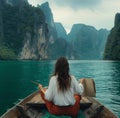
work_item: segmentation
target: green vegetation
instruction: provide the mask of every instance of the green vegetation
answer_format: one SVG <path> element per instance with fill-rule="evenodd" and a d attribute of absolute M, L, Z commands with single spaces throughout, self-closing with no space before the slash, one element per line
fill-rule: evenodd
<path fill-rule="evenodd" d="M 67 55 L 66 54 L 66 50 L 67 44 L 66 40 L 62 38 L 59 38 L 56 40 L 55 41 L 53 44 L 49 44 L 48 47 L 49 51 L 48 49 L 48 54 L 50 55 L 48 55 L 50 59 L 55 59 L 59 57 Z"/>
<path fill-rule="evenodd" d="M 17 56 L 13 50 L 8 48 L 4 46 L 0 46 L 0 60 L 5 60 L 9 59 L 14 60 L 12 59 L 17 59 Z"/>

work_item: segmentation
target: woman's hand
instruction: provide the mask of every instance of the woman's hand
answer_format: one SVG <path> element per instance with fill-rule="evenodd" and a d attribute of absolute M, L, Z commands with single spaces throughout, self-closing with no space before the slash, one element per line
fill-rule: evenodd
<path fill-rule="evenodd" d="M 39 84 L 38 87 L 41 91 L 43 89 L 42 84 Z"/>
<path fill-rule="evenodd" d="M 42 86 L 42 84 L 39 84 L 38 87 L 42 93 L 43 92 L 45 95 L 45 92 Z"/>
<path fill-rule="evenodd" d="M 84 77 L 83 79 L 82 77 L 79 81 L 79 83 L 83 84 L 85 81 Z"/>

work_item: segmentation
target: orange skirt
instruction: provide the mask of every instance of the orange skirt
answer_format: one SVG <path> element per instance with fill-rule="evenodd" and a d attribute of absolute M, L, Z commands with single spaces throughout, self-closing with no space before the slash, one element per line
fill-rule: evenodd
<path fill-rule="evenodd" d="M 74 117 L 76 117 L 78 114 L 78 112 L 80 108 L 80 102 L 81 96 L 76 94 L 74 96 L 76 101 L 74 105 L 68 106 L 58 106 L 54 104 L 54 103 L 49 101 L 45 99 L 45 96 L 43 92 L 40 92 L 42 98 L 45 102 L 47 108 L 50 113 L 56 115 L 68 115 Z"/>

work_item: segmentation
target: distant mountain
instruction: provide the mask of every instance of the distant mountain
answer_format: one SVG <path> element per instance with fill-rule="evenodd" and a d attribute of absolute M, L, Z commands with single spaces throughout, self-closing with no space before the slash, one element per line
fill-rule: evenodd
<path fill-rule="evenodd" d="M 45 15 L 45 21 L 47 25 L 48 29 L 48 45 L 46 51 L 48 60 L 49 59 L 55 59 L 59 57 L 60 56 L 65 56 L 66 48 L 65 50 L 66 46 L 65 48 L 66 44 L 66 40 L 62 37 L 59 37 L 58 30 L 59 32 L 62 30 L 56 29 L 56 27 L 53 16 L 52 12 L 49 6 L 49 4 L 50 3 L 46 2 L 44 3 L 40 6 L 39 7 L 43 12 Z"/>
<path fill-rule="evenodd" d="M 61 23 L 55 23 L 56 30 L 57 32 L 58 38 L 62 38 L 67 39 L 67 35 L 66 31 Z"/>
<path fill-rule="evenodd" d="M 84 24 L 76 24 L 72 27 L 71 31 L 68 35 L 69 45 L 67 49 L 67 52 L 68 58 L 75 59 L 102 59 L 102 55 L 103 53 L 104 47 L 109 31 L 108 31 L 104 29 L 99 30 L 99 31 L 94 28 L 93 26 L 89 26 Z"/>
<path fill-rule="evenodd" d="M 53 16 L 51 9 L 49 6 L 49 4 L 50 3 L 46 2 L 40 5 L 37 6 L 43 11 L 43 12 L 45 16 L 45 22 L 51 26 L 51 27 L 55 27 Z"/>
<path fill-rule="evenodd" d="M 109 32 L 105 29 L 96 30 L 93 26 L 90 26 L 82 24 L 76 24 L 72 26 L 71 32 L 67 35 L 65 30 L 61 23 L 55 23 L 54 20 L 53 15 L 48 2 L 43 3 L 42 5 L 38 5 L 37 7 L 33 7 L 33 6 L 29 4 L 27 0 L 0 0 L 0 59 L 31 59 L 35 60 L 48 59 L 55 59 L 61 56 L 65 56 L 69 59 L 102 59 L 102 56 L 107 37 Z"/>
<path fill-rule="evenodd" d="M 111 60 L 120 60 L 120 13 L 117 13 L 115 17 L 114 27 L 112 29 L 108 37 L 105 49 L 104 55 L 104 59 Z"/>
<path fill-rule="evenodd" d="M 104 53 L 105 47 L 109 33 L 111 32 L 106 29 L 101 29 L 99 30 L 98 31 L 98 44 L 97 44 L 99 48 L 98 47 L 99 51 L 100 57 L 102 60 L 104 57 Z"/>
<path fill-rule="evenodd" d="M 72 27 L 72 28 L 69 34 L 68 35 L 68 40 L 74 40 L 77 34 L 78 34 L 81 29 L 81 28 L 85 26 L 84 24 L 74 24 Z"/>

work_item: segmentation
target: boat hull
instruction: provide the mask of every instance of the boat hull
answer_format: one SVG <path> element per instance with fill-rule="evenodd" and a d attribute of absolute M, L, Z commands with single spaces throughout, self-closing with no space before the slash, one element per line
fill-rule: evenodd
<path fill-rule="evenodd" d="M 45 104 L 40 95 L 39 91 L 37 91 L 28 96 L 20 102 L 10 109 L 0 117 L 3 118 L 20 118 L 20 117 L 22 118 L 22 114 L 23 116 L 24 114 L 22 110 L 19 110 L 23 108 L 28 115 L 29 117 L 27 118 L 41 118 L 44 114 L 42 113 L 42 109 L 47 107 L 45 105 Z M 93 97 L 89 97 L 85 96 L 87 97 L 82 97 L 81 104 L 80 102 L 81 107 L 81 111 L 82 110 L 85 117 L 86 118 L 92 118 L 90 117 L 99 118 L 116 118 L 118 117 L 107 108 L 99 102 L 94 98 Z M 100 107 L 102 109 L 96 109 Z M 29 112 L 33 111 L 32 112 L 32 113 Z M 96 111 L 97 110 L 99 111 Z"/>

